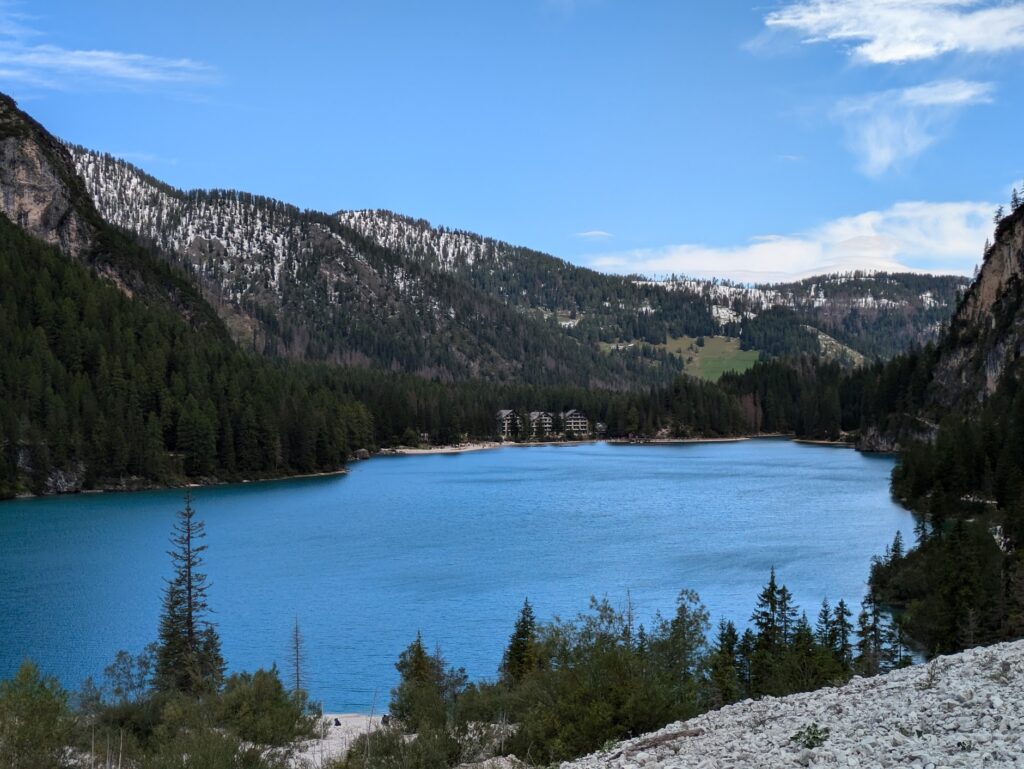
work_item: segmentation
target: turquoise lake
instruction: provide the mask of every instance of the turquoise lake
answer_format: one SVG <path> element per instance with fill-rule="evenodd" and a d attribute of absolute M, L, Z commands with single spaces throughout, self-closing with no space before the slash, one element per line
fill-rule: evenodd
<path fill-rule="evenodd" d="M 882 552 L 898 530 L 912 539 L 913 518 L 889 498 L 892 458 L 779 440 L 747 442 L 634 446 L 602 444 L 501 449 L 474 453 L 377 458 L 352 465 L 348 475 L 196 489 L 193 504 L 207 527 L 209 592 L 230 670 L 287 665 L 290 631 L 297 616 L 305 641 L 307 687 L 329 713 L 385 709 L 399 653 L 419 632 L 474 678 L 494 676 L 508 635 L 525 596 L 542 619 L 584 611 L 592 594 L 624 606 L 629 594 L 640 620 L 673 612 L 679 590 L 696 589 L 716 622 L 724 616 L 744 626 L 772 566 L 813 621 L 822 597 L 860 604 L 872 555 Z M 169 575 L 168 538 L 183 492 L 173 490 L 124 494 L 94 494 L 0 503 L 0 678 L 11 676 L 26 656 L 73 688 L 89 675 L 98 676 L 120 648 L 138 652 L 156 635 L 163 579 Z"/>

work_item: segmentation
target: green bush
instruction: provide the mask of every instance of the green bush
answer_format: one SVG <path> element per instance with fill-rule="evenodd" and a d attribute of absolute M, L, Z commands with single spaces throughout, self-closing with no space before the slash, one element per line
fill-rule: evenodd
<path fill-rule="evenodd" d="M 141 769 L 287 769 L 289 765 L 285 754 L 269 752 L 257 747 L 243 745 L 237 736 L 213 729 L 197 729 L 180 733 L 173 739 L 159 745 L 155 751 L 141 762 Z"/>
<path fill-rule="evenodd" d="M 53 677 L 42 677 L 33 663 L 26 661 L 13 679 L 0 682 L 0 766 L 21 769 L 52 769 L 68 765 L 66 750 L 72 725 L 72 721 L 68 705 L 68 695 Z"/>
<path fill-rule="evenodd" d="M 462 758 L 459 742 L 455 737 L 443 729 L 427 728 L 413 737 L 406 735 L 399 728 L 385 728 L 369 734 L 361 735 L 352 744 L 345 758 L 334 765 L 333 769 L 446 769 L 459 763 Z"/>
<path fill-rule="evenodd" d="M 303 693 L 290 694 L 286 691 L 279 677 L 276 667 L 272 667 L 269 671 L 261 669 L 252 674 L 243 672 L 230 676 L 227 680 L 223 694 L 220 699 L 220 721 L 244 740 L 261 745 L 281 746 L 303 737 L 313 737 L 316 724 L 316 716 L 308 711 Z"/>

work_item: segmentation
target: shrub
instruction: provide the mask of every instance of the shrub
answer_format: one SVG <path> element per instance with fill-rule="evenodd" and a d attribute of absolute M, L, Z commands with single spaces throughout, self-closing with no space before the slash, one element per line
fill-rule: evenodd
<path fill-rule="evenodd" d="M 301 692 L 293 695 L 286 691 L 274 666 L 268 671 L 261 669 L 253 673 L 239 673 L 228 677 L 220 704 L 220 720 L 243 740 L 262 745 L 282 746 L 300 737 L 312 737 L 314 732 L 316 716 L 308 712 L 305 697 Z"/>
<path fill-rule="evenodd" d="M 53 677 L 42 677 L 33 663 L 26 661 L 13 679 L 0 682 L 0 766 L 22 769 L 50 769 L 66 766 L 66 751 L 72 723 L 68 703 L 68 695 Z"/>

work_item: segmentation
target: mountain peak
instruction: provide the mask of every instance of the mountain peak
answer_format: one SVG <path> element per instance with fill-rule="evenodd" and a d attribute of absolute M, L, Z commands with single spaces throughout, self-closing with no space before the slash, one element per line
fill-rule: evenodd
<path fill-rule="evenodd" d="M 0 94 L 0 211 L 26 231 L 48 243 L 58 246 L 66 255 L 82 258 L 93 247 L 100 219 L 65 147 L 39 124 L 17 107 L 16 102 L 5 94 Z"/>

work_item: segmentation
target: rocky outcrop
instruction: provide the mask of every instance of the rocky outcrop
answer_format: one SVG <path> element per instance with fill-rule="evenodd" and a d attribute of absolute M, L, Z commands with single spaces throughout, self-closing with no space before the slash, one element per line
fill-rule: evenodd
<path fill-rule="evenodd" d="M 90 248 L 92 241 L 90 229 L 76 210 L 67 190 L 39 147 L 30 140 L 16 137 L 8 137 L 0 141 L 0 211 L 27 232 L 61 249 L 65 254 L 78 258 Z"/>
<path fill-rule="evenodd" d="M 748 700 L 668 727 L 562 766 L 562 769 L 724 769 L 728 767 L 916 767 L 920 769 L 943 767 L 1019 767 L 1024 756 L 1024 645 L 1024 641 L 975 649 L 874 678 L 856 678 L 846 686 L 775 699 Z"/>
<path fill-rule="evenodd" d="M 997 228 L 994 244 L 989 247 L 977 278 L 965 296 L 952 321 L 949 331 L 942 341 L 929 392 L 929 398 L 934 414 L 952 407 L 970 407 L 994 393 L 1004 375 L 1024 354 L 1024 207 L 1002 220 Z"/>
<path fill-rule="evenodd" d="M 856 439 L 855 446 L 858 451 L 872 453 L 891 453 L 899 451 L 900 445 L 896 436 L 884 433 L 876 427 L 872 426 L 862 431 Z"/>
<path fill-rule="evenodd" d="M 0 95 L 0 210 L 13 222 L 32 235 L 60 248 L 67 255 L 80 258 L 92 248 L 94 239 L 91 205 L 80 181 L 74 173 L 71 159 L 64 147 L 21 111 L 10 98 Z"/>
<path fill-rule="evenodd" d="M 86 468 L 83 463 L 79 462 L 69 467 L 52 470 L 46 480 L 44 493 L 48 495 L 59 494 L 77 493 L 83 490 L 86 473 Z"/>

